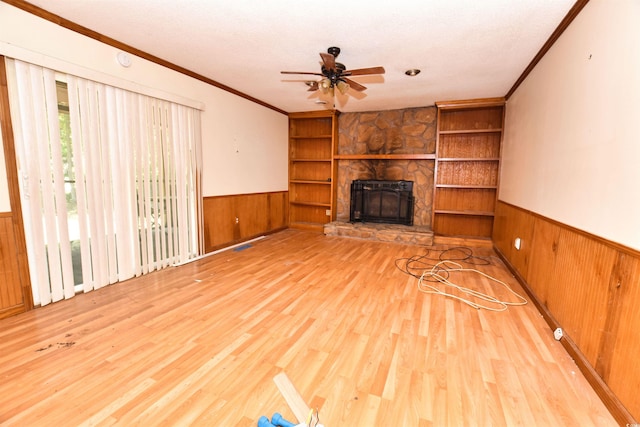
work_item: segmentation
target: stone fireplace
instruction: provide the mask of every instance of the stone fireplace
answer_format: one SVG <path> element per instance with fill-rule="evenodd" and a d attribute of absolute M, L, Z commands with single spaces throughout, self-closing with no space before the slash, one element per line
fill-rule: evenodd
<path fill-rule="evenodd" d="M 436 137 L 436 107 L 422 107 L 408 109 L 358 113 L 342 113 L 339 118 L 338 158 L 338 167 L 336 216 L 339 223 L 350 223 L 350 192 L 352 180 L 382 180 L 413 181 L 414 207 L 413 228 L 417 230 L 431 230 L 431 219 L 434 178 L 433 174 Z"/>

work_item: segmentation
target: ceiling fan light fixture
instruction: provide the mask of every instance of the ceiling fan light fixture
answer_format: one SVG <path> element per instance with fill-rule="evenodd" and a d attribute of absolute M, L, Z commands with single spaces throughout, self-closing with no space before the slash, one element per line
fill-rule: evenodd
<path fill-rule="evenodd" d="M 410 69 L 406 71 L 405 70 L 405 74 L 411 77 L 413 77 L 419 74 L 422 71 L 419 69 Z"/>
<path fill-rule="evenodd" d="M 322 78 L 318 83 L 318 88 L 325 94 L 327 94 L 332 87 L 331 81 L 327 78 Z"/>
<path fill-rule="evenodd" d="M 342 80 L 338 80 L 337 84 L 336 85 L 341 94 L 345 95 L 349 89 L 350 88 L 349 84 Z"/>

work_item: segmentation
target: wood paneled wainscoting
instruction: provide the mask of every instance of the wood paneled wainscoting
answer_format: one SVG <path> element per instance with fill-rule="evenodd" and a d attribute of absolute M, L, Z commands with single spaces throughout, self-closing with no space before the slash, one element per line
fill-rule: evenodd
<path fill-rule="evenodd" d="M 13 217 L 11 211 L 6 213 L 0 213 L 0 318 L 8 317 L 32 308 L 29 285 L 24 286 L 21 279 L 18 250 L 18 246 L 14 232 Z"/>
<path fill-rule="evenodd" d="M 286 228 L 288 224 L 288 191 L 276 192 L 204 197 L 203 205 L 205 252 L 210 252 L 217 249 L 254 238 L 264 234 Z"/>
<path fill-rule="evenodd" d="M 640 382 L 640 365 L 638 361 L 640 348 L 640 252 L 573 228 L 504 202 L 498 201 L 493 237 L 495 246 L 535 301 L 552 330 L 562 328 L 564 335 L 561 342 L 575 360 L 619 423 L 624 424 L 640 418 L 640 400 L 637 396 Z M 520 238 L 520 250 L 515 249 L 515 238 Z"/>

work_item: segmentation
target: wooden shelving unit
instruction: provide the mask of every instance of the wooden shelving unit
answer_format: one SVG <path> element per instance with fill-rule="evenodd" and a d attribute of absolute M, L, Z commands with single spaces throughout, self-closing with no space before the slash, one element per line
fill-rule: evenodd
<path fill-rule="evenodd" d="M 317 111 L 319 112 L 290 113 L 289 118 L 289 223 L 291 227 L 322 232 L 324 224 L 335 219 L 335 199 L 334 182 L 336 175 L 336 164 L 333 158 L 336 152 L 338 128 L 337 123 L 338 112 L 332 111 Z"/>
<path fill-rule="evenodd" d="M 435 159 L 435 154 L 340 154 L 334 155 L 334 159 L 341 160 L 431 160 Z"/>
<path fill-rule="evenodd" d="M 500 155 L 504 114 L 504 98 L 492 98 L 479 100 L 444 102 L 435 103 L 438 109 L 438 126 L 434 172 L 434 199 L 432 224 L 435 234 L 452 236 L 491 237 L 499 182 Z"/>

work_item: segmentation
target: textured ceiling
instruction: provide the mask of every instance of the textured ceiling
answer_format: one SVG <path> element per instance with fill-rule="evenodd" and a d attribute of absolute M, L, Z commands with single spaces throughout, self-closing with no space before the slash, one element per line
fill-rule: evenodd
<path fill-rule="evenodd" d="M 344 112 L 384 110 L 432 105 L 435 101 L 504 96 L 512 86 L 573 5 L 575 0 L 381 0 L 329 2 L 293 0 L 29 0 L 32 4 L 133 47 L 195 72 L 287 112 L 304 111 L 332 108 L 333 99 L 325 106 L 316 103 L 321 97 L 319 92 L 308 92 L 304 76 L 281 75 L 280 70 L 319 72 L 321 52 L 333 45 L 343 49 L 338 59 L 349 69 L 382 66 L 387 70 L 383 76 L 364 76 L 352 78 L 368 88 L 364 93 L 351 92 L 336 97 L 334 107 Z M 410 68 L 423 70 L 417 77 L 408 77 L 403 73 Z"/>

